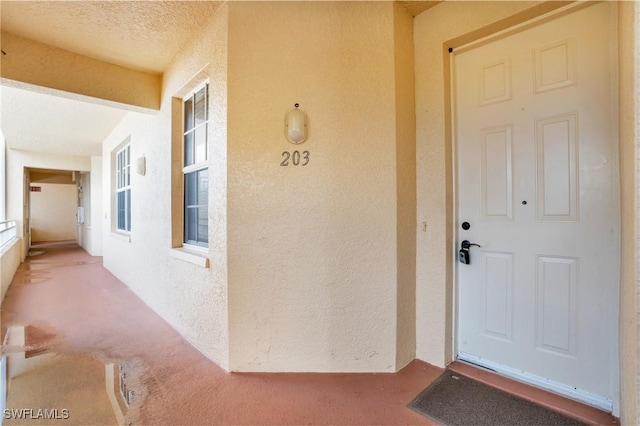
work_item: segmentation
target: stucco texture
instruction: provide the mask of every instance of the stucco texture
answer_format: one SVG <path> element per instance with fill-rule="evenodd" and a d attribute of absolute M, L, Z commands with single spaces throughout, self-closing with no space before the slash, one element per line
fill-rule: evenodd
<path fill-rule="evenodd" d="M 134 106 L 139 109 L 157 109 L 159 101 L 161 77 L 157 75 L 129 69 L 57 48 L 9 33 L 2 32 L 2 47 L 6 55 L 2 55 L 1 77 L 7 79 L 105 100 L 121 105 Z"/>
<path fill-rule="evenodd" d="M 237 371 L 396 371 L 398 276 L 398 165 L 396 117 L 396 77 L 396 58 L 394 54 L 394 5 L 387 2 L 238 2 L 230 5 L 229 42 L 229 220 L 228 225 L 230 340 L 231 369 Z M 308 117 L 308 139 L 299 146 L 289 144 L 284 135 L 284 116 L 297 102 Z M 309 164 L 282 166 L 283 152 L 309 151 Z M 400 43 L 400 49 L 410 49 L 410 43 Z M 410 31 L 407 20 L 397 23 Z M 398 125 L 412 121 L 409 114 Z M 411 146 L 402 145 L 399 149 L 411 151 Z M 411 327 L 412 319 L 402 326 Z"/>
<path fill-rule="evenodd" d="M 203 353 L 224 368 L 228 369 L 228 331 L 226 261 L 226 56 L 227 9 L 224 5 L 193 35 L 193 39 L 172 62 L 163 77 L 163 94 L 160 112 L 156 114 L 129 113 L 103 144 L 104 265 Z M 180 163 L 181 158 L 172 158 L 171 119 L 172 98 L 182 91 L 199 73 L 209 78 L 210 90 L 209 165 L 210 192 L 209 197 L 209 251 L 201 256 L 209 257 L 210 268 L 206 268 L 169 256 L 172 246 L 172 205 L 181 205 L 181 197 L 172 198 L 172 161 Z M 131 234 L 124 236 L 114 232 L 113 153 L 129 137 L 131 146 L 132 171 L 138 158 L 146 157 L 146 174 L 142 176 L 133 171 L 131 175 L 132 198 L 131 205 Z"/>
<path fill-rule="evenodd" d="M 396 371 L 414 358 L 415 338 L 415 169 L 412 19 L 401 6 L 390 3 L 279 2 L 259 3 L 236 2 L 223 5 L 184 48 L 164 74 L 162 106 L 158 115 L 129 113 L 103 145 L 103 178 L 105 210 L 104 265 L 198 348 L 223 367 L 235 371 Z M 181 209 L 180 145 L 172 141 L 172 103 L 207 78 L 210 86 L 209 167 L 209 269 L 167 254 L 180 243 Z M 132 234 L 123 236 L 113 231 L 113 151 L 130 139 L 132 158 L 146 157 L 147 176 L 132 175 Z M 308 140 L 294 147 L 284 137 L 284 116 L 297 102 L 308 115 Z M 309 164 L 281 166 L 283 151 L 309 151 Z"/>

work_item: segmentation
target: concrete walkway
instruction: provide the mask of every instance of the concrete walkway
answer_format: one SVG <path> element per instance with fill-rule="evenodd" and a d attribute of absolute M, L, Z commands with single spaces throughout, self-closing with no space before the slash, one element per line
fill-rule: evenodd
<path fill-rule="evenodd" d="M 102 266 L 101 258 L 90 256 L 74 243 L 44 245 L 32 248 L 32 254 L 20 267 L 2 305 L 1 313 L 2 337 L 8 330 L 9 340 L 2 350 L 9 355 L 9 377 L 13 376 L 8 392 L 8 408 L 12 418 L 3 421 L 8 424 L 170 424 L 434 424 L 405 406 L 442 373 L 441 369 L 416 361 L 396 374 L 228 374 L 202 355 Z"/>

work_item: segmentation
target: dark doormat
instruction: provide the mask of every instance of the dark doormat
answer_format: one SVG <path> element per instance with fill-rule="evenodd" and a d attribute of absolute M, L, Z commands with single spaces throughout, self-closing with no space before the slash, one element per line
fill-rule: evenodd
<path fill-rule="evenodd" d="M 584 425 L 584 423 L 562 415 L 510 394 L 453 372 L 447 370 L 439 379 L 421 393 L 409 404 L 410 408 L 444 425 L 478 426 L 487 425 Z"/>

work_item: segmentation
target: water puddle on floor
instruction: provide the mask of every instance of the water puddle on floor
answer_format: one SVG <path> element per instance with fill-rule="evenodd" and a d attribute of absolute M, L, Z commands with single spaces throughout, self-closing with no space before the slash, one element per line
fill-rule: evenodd
<path fill-rule="evenodd" d="M 27 268 L 32 271 L 43 270 L 65 267 L 87 265 L 91 264 L 102 263 L 102 260 L 82 261 L 32 261 L 27 262 Z"/>
<path fill-rule="evenodd" d="M 78 266 L 101 263 L 101 260 L 83 261 L 42 261 L 26 260 L 16 272 L 13 279 L 13 284 L 21 285 L 28 284 L 37 284 L 46 282 L 51 280 L 51 270 L 55 268 Z"/>
<path fill-rule="evenodd" d="M 3 407 L 3 425 L 58 425 L 134 425 L 146 395 L 146 389 L 140 380 L 145 369 L 141 359 L 125 359 L 117 360 L 105 359 L 101 354 L 87 353 L 60 353 L 55 350 L 59 341 L 55 331 L 42 325 L 9 326 L 2 347 L 0 370 L 0 403 Z"/>

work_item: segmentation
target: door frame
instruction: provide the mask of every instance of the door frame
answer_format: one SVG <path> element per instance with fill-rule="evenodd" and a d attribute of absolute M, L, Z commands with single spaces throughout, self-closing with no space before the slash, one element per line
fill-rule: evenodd
<path fill-rule="evenodd" d="M 30 177 L 30 171 L 26 166 L 23 169 L 23 233 L 26 240 L 26 251 L 23 257 L 26 257 L 31 248 L 31 192 L 30 188 L 31 184 Z"/>
<path fill-rule="evenodd" d="M 445 99 L 448 103 L 445 107 L 445 135 L 450 147 L 449 177 L 451 184 L 452 196 L 450 209 L 449 246 L 451 262 L 449 272 L 451 277 L 452 295 L 450 304 L 451 320 L 450 349 L 449 360 L 458 361 L 458 308 L 459 304 L 458 249 L 459 234 L 458 217 L 458 148 L 457 125 L 455 55 L 498 41 L 509 36 L 592 6 L 602 2 L 575 2 L 548 10 L 541 10 L 538 14 L 523 13 L 496 23 L 488 30 L 478 30 L 448 41 L 443 45 L 445 85 Z M 569 386 L 541 380 L 536 376 L 523 374 L 518 370 L 485 361 L 483 365 L 502 375 L 554 392 L 610 412 L 615 416 L 620 417 L 620 329 L 620 323 L 613 321 L 609 325 L 617 335 L 611 358 L 617 361 L 610 367 L 614 369 L 611 385 L 614 397 L 610 405 L 603 405 L 600 398 L 592 398 L 582 393 L 572 392 Z M 612 151 L 612 160 L 617 172 L 613 177 L 613 185 L 616 190 L 618 208 L 621 212 L 619 144 L 618 95 L 618 41 L 616 36 L 611 42 L 615 47 L 615 59 L 611 61 L 611 84 L 612 88 L 611 105 L 612 122 L 611 137 L 617 148 Z M 614 22 L 610 24 L 617 28 L 618 7 L 616 3 L 611 18 Z M 614 308 L 613 319 L 618 319 L 620 310 L 619 302 Z M 620 274 L 617 289 L 617 300 L 620 294 L 622 278 Z M 622 253 L 619 253 L 618 260 L 622 260 Z"/>

